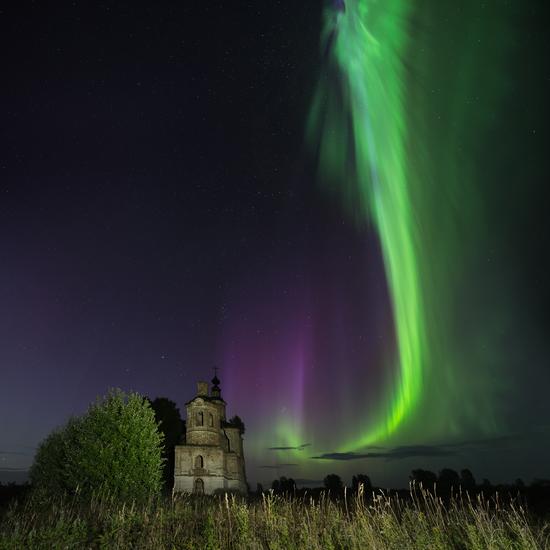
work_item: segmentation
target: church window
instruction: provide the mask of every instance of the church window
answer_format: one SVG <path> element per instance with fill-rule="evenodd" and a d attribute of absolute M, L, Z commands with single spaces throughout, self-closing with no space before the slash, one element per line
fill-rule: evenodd
<path fill-rule="evenodd" d="M 212 414 L 209 414 L 209 426 L 212 427 L 214 426 L 214 418 Z"/>
<path fill-rule="evenodd" d="M 203 426 L 203 412 L 198 412 L 196 416 L 197 421 L 197 425 L 199 426 Z"/>
<path fill-rule="evenodd" d="M 203 468 L 204 466 L 204 460 L 202 456 L 201 455 L 197 455 L 195 459 L 195 468 Z"/>

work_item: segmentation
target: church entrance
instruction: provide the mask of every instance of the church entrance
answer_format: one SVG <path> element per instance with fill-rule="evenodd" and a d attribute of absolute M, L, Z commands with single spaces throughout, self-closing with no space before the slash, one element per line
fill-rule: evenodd
<path fill-rule="evenodd" d="M 204 484 L 203 480 L 199 478 L 200 479 L 196 479 L 194 483 L 194 494 L 200 494 L 200 495 L 204 494 Z"/>

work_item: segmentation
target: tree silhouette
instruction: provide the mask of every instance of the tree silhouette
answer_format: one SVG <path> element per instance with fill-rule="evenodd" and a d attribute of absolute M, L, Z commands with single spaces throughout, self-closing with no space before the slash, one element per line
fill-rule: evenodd
<path fill-rule="evenodd" d="M 372 490 L 372 485 L 369 476 L 362 474 L 357 474 L 352 477 L 352 492 L 357 493 L 360 485 L 362 485 L 364 493 L 370 493 Z"/>
<path fill-rule="evenodd" d="M 461 470 L 460 483 L 462 489 L 468 492 L 473 492 L 476 487 L 476 482 L 472 472 L 468 469 Z"/>
<path fill-rule="evenodd" d="M 245 432 L 245 426 L 243 421 L 238 415 L 234 415 L 228 422 L 227 420 L 227 425 L 231 427 L 234 427 L 239 428 L 240 433 L 242 436 Z"/>
<path fill-rule="evenodd" d="M 421 485 L 423 489 L 433 491 L 437 478 L 436 474 L 432 471 L 420 469 L 416 469 L 411 472 L 410 481 L 414 483 L 417 487 Z"/>
<path fill-rule="evenodd" d="M 531 482 L 531 487 L 542 488 L 550 489 L 550 479 L 544 479 L 536 478 Z"/>
<path fill-rule="evenodd" d="M 485 489 L 489 489 L 493 486 L 492 485 L 489 479 L 485 478 L 484 478 L 482 482 L 482 487 Z"/>
<path fill-rule="evenodd" d="M 175 446 L 182 442 L 182 436 L 184 432 L 184 423 L 181 418 L 180 412 L 175 403 L 168 398 L 158 397 L 151 402 L 151 406 L 154 412 L 159 431 L 164 435 L 163 458 L 165 458 L 163 473 L 164 484 L 166 488 L 171 488 L 173 483 L 174 474 Z"/>
<path fill-rule="evenodd" d="M 276 480 L 272 481 L 272 489 L 275 493 L 280 494 L 294 494 L 296 488 L 296 484 L 294 479 L 283 476 Z"/>
<path fill-rule="evenodd" d="M 324 479 L 324 486 L 330 493 L 335 494 L 339 493 L 343 488 L 343 484 L 341 478 L 336 474 L 328 474 Z"/>
<path fill-rule="evenodd" d="M 450 493 L 452 489 L 458 489 L 460 482 L 460 477 L 456 471 L 448 468 L 445 468 L 440 471 L 438 478 L 438 489 L 440 493 L 445 494 Z"/>

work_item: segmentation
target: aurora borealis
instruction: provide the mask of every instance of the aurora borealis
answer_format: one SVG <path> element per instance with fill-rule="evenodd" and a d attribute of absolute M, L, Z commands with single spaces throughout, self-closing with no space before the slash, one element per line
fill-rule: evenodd
<path fill-rule="evenodd" d="M 321 86 L 313 107 L 313 119 L 325 118 L 320 125 L 314 123 L 309 132 L 312 140 L 320 136 L 319 156 L 322 172 L 341 184 L 341 193 L 354 195 L 357 215 L 365 219 L 372 218 L 382 244 L 382 251 L 391 293 L 397 338 L 396 362 L 399 366 L 393 395 L 388 398 L 387 413 L 380 426 L 367 430 L 356 438 L 353 448 L 375 443 L 394 432 L 417 404 L 422 388 L 426 365 L 429 361 L 425 339 L 425 320 L 419 270 L 419 251 L 422 241 L 412 204 L 411 190 L 413 186 L 406 156 L 407 124 L 405 118 L 406 87 L 403 60 L 407 47 L 407 22 L 410 9 L 405 2 L 392 2 L 382 5 L 376 2 L 347 2 L 345 9 L 327 10 L 324 48 L 336 71 L 335 79 L 339 77 L 341 89 L 332 91 L 330 80 Z"/>
<path fill-rule="evenodd" d="M 385 411 L 344 448 L 353 448 L 380 442 L 401 428 L 436 386 L 446 395 L 455 391 L 456 370 L 461 368 L 446 346 L 452 345 L 453 304 L 444 301 L 457 292 L 452 274 L 463 268 L 468 244 L 466 233 L 461 236 L 464 242 L 457 240 L 457 225 L 480 226 L 475 174 L 470 171 L 471 157 L 477 142 L 484 133 L 484 109 L 490 109 L 490 117 L 498 117 L 501 91 L 492 82 L 497 79 L 506 53 L 509 32 L 498 8 L 480 6 L 476 1 L 451 10 L 448 7 L 434 15 L 438 8 L 421 3 L 414 7 L 401 0 L 384 3 L 357 0 L 326 8 L 323 51 L 326 53 L 324 74 L 312 107 L 309 140 L 316 144 L 321 177 L 336 187 L 332 191 L 343 196 L 346 205 L 359 222 L 371 221 L 379 237 L 390 291 L 397 341 L 396 357 L 386 358 L 389 368 L 392 361 L 396 365 L 390 392 L 383 397 Z M 437 63 L 437 47 L 458 70 L 447 87 L 431 67 Z M 451 48 L 446 46 L 438 21 L 445 9 L 459 21 Z M 446 434 L 461 431 L 462 411 L 444 412 Z M 446 133 L 437 133 L 427 121 L 444 121 Z M 444 104 L 437 109 L 433 97 L 435 90 Z M 485 414 L 486 430 L 491 423 L 491 412 Z M 431 201 L 437 185 L 438 204 Z M 459 201 L 468 208 L 457 210 Z"/>
<path fill-rule="evenodd" d="M 313 2 L 187 3 L 169 6 L 130 3 L 48 7 L 25 4 L 5 10 L 0 37 L 11 56 L 2 90 L 0 230 L 0 369 L 0 479 L 24 478 L 38 441 L 112 386 L 174 400 L 183 412 L 198 379 L 210 379 L 216 364 L 230 415 L 239 414 L 246 424 L 245 449 L 249 481 L 266 483 L 283 474 L 308 485 L 335 471 L 346 479 L 361 471 L 381 485 L 404 486 L 411 468 L 465 467 L 490 480 L 543 477 L 550 457 L 548 398 L 549 224 L 547 213 L 549 50 L 543 2 L 358 0 Z"/>
<path fill-rule="evenodd" d="M 506 72 L 515 25 L 497 4 L 462 3 L 458 6 L 422 3 L 353 1 L 326 4 L 321 38 L 320 78 L 313 99 L 307 126 L 307 140 L 318 162 L 318 179 L 332 198 L 336 198 L 358 233 L 372 249 L 372 234 L 378 237 L 389 298 L 393 321 L 396 342 L 381 349 L 375 341 L 353 351 L 364 356 L 363 362 L 341 351 L 330 364 L 347 390 L 331 388 L 330 417 L 318 413 L 324 406 L 307 397 L 335 379 L 323 380 L 306 363 L 315 364 L 321 354 L 312 352 L 312 323 L 304 323 L 300 302 L 293 301 L 295 314 L 282 322 L 295 339 L 275 344 L 275 349 L 288 349 L 289 355 L 275 359 L 267 371 L 276 372 L 282 388 L 272 379 L 269 386 L 271 408 L 260 416 L 270 417 L 271 439 L 279 442 L 280 451 L 273 463 L 304 463 L 313 455 L 339 457 L 343 460 L 357 453 L 376 457 L 376 449 L 421 443 L 445 452 L 438 444 L 499 436 L 505 428 L 501 399 L 511 390 L 511 370 L 498 343 L 505 330 L 494 329 L 503 314 L 477 307 L 479 333 L 469 333 L 468 311 L 474 305 L 464 298 L 465 286 L 478 285 L 477 292 L 489 292 L 476 273 L 493 213 L 483 204 L 487 173 L 478 151 L 485 146 L 487 133 L 503 115 L 503 100 L 511 84 Z M 333 331 L 342 348 L 352 344 L 352 337 Z M 508 296 L 499 295 L 500 308 L 511 307 Z M 267 378 L 262 373 L 249 391 L 263 391 L 257 381 Z M 269 346 L 265 346 L 255 357 L 270 357 Z M 442 79 L 441 68 L 446 64 L 454 69 Z M 243 368 L 228 362 L 230 372 L 242 372 Z M 236 401 L 244 401 L 245 392 L 234 392 Z M 339 301 L 354 301 L 342 292 Z M 250 378 L 247 368 L 239 378 Z M 256 361 L 248 356 L 243 365 Z M 299 446 L 307 441 L 307 453 Z M 360 322 L 373 329 L 364 317 Z M 308 404 L 317 414 L 308 414 Z M 363 284 L 373 285 L 366 276 Z"/>

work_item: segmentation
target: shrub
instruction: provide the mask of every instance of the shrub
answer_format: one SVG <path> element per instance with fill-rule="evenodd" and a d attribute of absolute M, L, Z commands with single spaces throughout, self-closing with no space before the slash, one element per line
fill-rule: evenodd
<path fill-rule="evenodd" d="M 94 402 L 82 417 L 71 419 L 65 427 L 50 434 L 39 447 L 30 474 L 32 484 L 36 489 L 49 495 L 66 493 L 87 496 L 101 491 L 115 498 L 145 499 L 160 492 L 162 481 L 162 437 L 157 428 L 153 411 L 148 401 L 136 393 L 126 394 L 119 390 L 111 390 L 107 396 Z"/>

